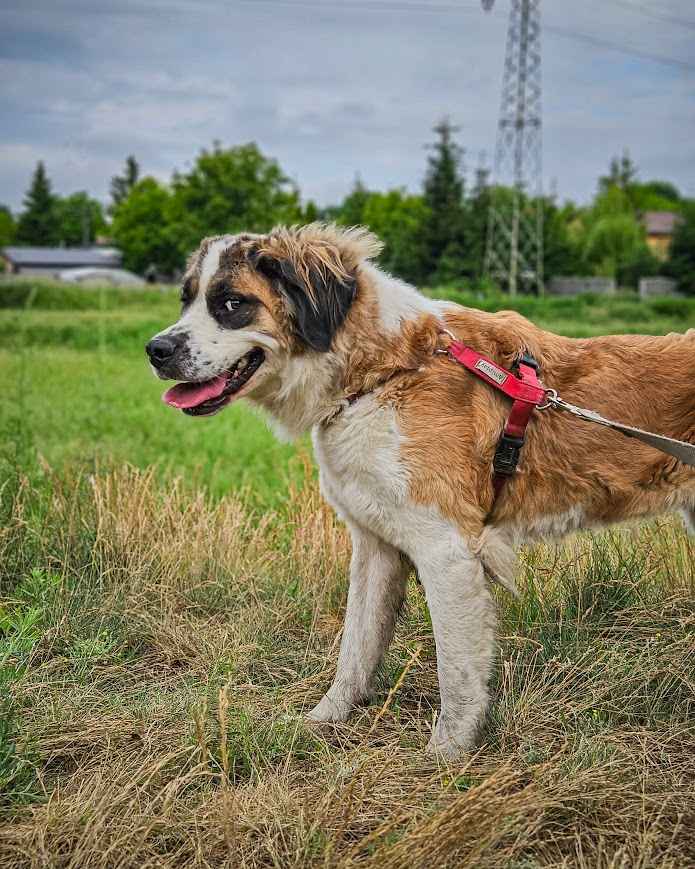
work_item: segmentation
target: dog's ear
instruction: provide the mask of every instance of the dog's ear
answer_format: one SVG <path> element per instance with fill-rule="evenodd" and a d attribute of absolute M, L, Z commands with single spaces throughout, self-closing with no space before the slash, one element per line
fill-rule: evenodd
<path fill-rule="evenodd" d="M 347 270 L 336 249 L 299 244 L 290 251 L 283 251 L 281 244 L 276 250 L 271 247 L 259 247 L 251 251 L 249 257 L 252 266 L 267 278 L 286 301 L 296 337 L 309 348 L 324 353 L 330 349 L 333 338 L 345 319 L 356 294 L 357 282 L 354 270 Z"/>

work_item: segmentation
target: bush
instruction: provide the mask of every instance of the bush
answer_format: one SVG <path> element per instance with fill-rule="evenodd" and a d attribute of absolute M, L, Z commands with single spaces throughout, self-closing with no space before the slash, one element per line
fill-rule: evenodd
<path fill-rule="evenodd" d="M 0 309 L 27 308 L 51 310 L 71 310 L 114 309 L 129 305 L 138 305 L 160 302 L 164 298 L 170 298 L 177 292 L 174 288 L 146 289 L 82 286 L 56 282 L 43 279 L 31 279 L 15 278 L 0 282 Z"/>
<path fill-rule="evenodd" d="M 695 318 L 695 299 L 690 299 L 682 297 L 670 296 L 651 298 L 647 303 L 652 312 L 658 315 L 682 318 L 686 320 Z"/>

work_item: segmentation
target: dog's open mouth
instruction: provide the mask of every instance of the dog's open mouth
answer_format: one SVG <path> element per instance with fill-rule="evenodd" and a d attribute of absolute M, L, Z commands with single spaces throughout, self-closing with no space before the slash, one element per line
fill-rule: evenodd
<path fill-rule="evenodd" d="M 255 348 L 240 358 L 230 370 L 218 376 L 202 382 L 182 382 L 168 390 L 163 396 L 163 401 L 189 415 L 204 416 L 214 414 L 230 403 L 237 394 L 246 386 L 265 360 L 265 352 L 259 348 Z"/>

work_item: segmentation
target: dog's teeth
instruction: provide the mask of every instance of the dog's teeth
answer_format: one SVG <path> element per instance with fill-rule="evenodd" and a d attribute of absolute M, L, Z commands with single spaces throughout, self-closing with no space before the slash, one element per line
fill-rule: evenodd
<path fill-rule="evenodd" d="M 248 363 L 248 359 L 244 356 L 239 362 L 236 367 L 237 372 L 241 372 L 242 371 L 247 367 Z"/>

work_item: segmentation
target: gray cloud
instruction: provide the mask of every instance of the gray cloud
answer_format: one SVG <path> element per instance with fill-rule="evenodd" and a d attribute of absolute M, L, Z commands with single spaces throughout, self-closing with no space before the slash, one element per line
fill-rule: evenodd
<path fill-rule="evenodd" d="M 420 187 L 432 123 L 446 113 L 457 123 L 471 169 L 482 151 L 493 152 L 509 0 L 499 0 L 489 16 L 472 0 L 265 0 L 227 2 L 143 0 L 6 0 L 0 15 L 0 111 L 5 122 L 0 137 L 0 200 L 18 208 L 36 160 L 43 159 L 59 192 L 85 188 L 105 199 L 109 181 L 128 153 L 136 153 L 144 171 L 165 179 L 215 139 L 232 144 L 255 139 L 297 182 L 305 195 L 326 204 L 345 194 L 358 171 L 368 185 Z M 587 0 L 583 3 L 544 3 L 544 65 L 545 181 L 556 179 L 560 195 L 586 201 L 612 155 L 628 145 L 644 177 L 665 177 L 695 196 L 695 70 L 670 66 L 564 36 L 565 32 L 594 35 L 644 53 L 695 62 L 691 41 L 695 31 L 659 16 L 695 20 L 690 0 L 643 0 L 639 3 Z M 658 17 L 639 15 L 638 6 Z"/>

